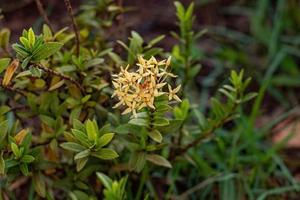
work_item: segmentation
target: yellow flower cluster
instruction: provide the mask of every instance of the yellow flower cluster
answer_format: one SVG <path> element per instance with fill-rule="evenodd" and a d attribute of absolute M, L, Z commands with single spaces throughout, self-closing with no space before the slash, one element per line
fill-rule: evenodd
<path fill-rule="evenodd" d="M 135 118 L 137 115 L 137 111 L 145 107 L 148 107 L 155 110 L 154 103 L 154 98 L 164 94 L 168 94 L 169 100 L 175 99 L 177 101 L 181 102 L 180 98 L 176 94 L 180 89 L 181 85 L 177 86 L 174 90 L 168 83 L 167 85 L 166 79 L 169 77 L 178 77 L 171 73 L 167 71 L 170 64 L 171 58 L 170 56 L 167 60 L 158 61 L 153 57 L 148 60 L 146 60 L 141 56 L 138 57 L 137 69 L 134 71 L 128 71 L 129 65 L 124 69 L 122 66 L 119 74 L 113 75 L 113 85 L 115 90 L 112 97 L 117 96 L 120 101 L 113 107 L 115 108 L 123 105 L 127 106 L 127 107 L 122 114 L 126 114 L 132 112 Z M 163 91 L 164 86 L 168 85 L 168 91 Z"/>

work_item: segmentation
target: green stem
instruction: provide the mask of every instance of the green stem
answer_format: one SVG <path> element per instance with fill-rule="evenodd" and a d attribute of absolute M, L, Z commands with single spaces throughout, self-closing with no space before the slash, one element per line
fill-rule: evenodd
<path fill-rule="evenodd" d="M 142 195 L 144 186 L 148 175 L 148 171 L 147 164 L 146 164 L 142 172 L 142 175 L 139 186 L 135 200 L 140 200 Z"/>

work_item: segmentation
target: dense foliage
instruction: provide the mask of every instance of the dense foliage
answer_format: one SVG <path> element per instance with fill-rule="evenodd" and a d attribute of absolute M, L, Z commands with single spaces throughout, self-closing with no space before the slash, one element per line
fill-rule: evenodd
<path fill-rule="evenodd" d="M 251 114 L 246 114 L 250 109 L 242 108 L 258 95 L 248 89 L 251 83 L 251 78 L 245 78 L 247 73 L 242 69 L 224 70 L 222 79 L 216 79 L 218 88 L 207 93 L 209 79 L 219 73 L 217 70 L 208 75 L 201 91 L 194 83 L 201 69 L 200 61 L 204 54 L 196 43 L 207 30 L 198 32 L 193 29 L 194 17 L 194 3 L 186 7 L 176 0 L 174 4 L 179 28 L 170 34 L 177 40 L 170 53 L 159 47 L 159 43 L 166 36 L 160 35 L 146 42 L 138 32 L 132 31 L 128 41 L 112 40 L 108 31 L 114 26 L 119 26 L 116 18 L 128 10 L 111 0 L 88 1 L 80 6 L 78 14 L 74 15 L 69 1 L 65 0 L 72 27 L 54 31 L 46 18 L 41 30 L 31 28 L 24 30 L 16 43 L 11 44 L 10 29 L 0 28 L 0 79 L 1 83 L 0 108 L 0 199 L 20 199 L 23 194 L 29 199 L 105 199 L 109 200 L 132 199 L 221 199 L 263 199 L 269 195 L 292 191 L 299 187 L 276 152 L 278 147 L 264 145 L 262 139 L 270 129 L 271 125 L 258 130 L 253 125 L 269 80 L 268 76 L 263 83 Z M 270 180 L 270 176 L 282 183 L 278 190 L 271 190 L 279 185 Z M 14 186 L 19 184 L 22 192 L 14 193 Z M 208 95 L 212 96 L 206 105 L 204 100 Z M 277 50 L 271 49 L 270 56 L 274 56 Z M 222 55 L 232 61 L 230 55 Z M 124 49 L 115 48 L 115 44 Z"/>

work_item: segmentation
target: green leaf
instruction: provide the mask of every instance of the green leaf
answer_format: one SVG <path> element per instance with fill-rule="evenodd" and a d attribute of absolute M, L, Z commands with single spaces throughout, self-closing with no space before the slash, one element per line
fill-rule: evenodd
<path fill-rule="evenodd" d="M 32 29 L 31 27 L 28 31 L 28 38 L 29 46 L 32 47 L 34 46 L 35 42 L 35 34 L 33 30 Z"/>
<path fill-rule="evenodd" d="M 163 138 L 161 134 L 158 130 L 154 129 L 156 130 L 154 130 L 147 132 L 150 138 L 159 143 L 161 143 Z"/>
<path fill-rule="evenodd" d="M 98 151 L 96 152 L 93 152 L 91 155 L 98 158 L 106 160 L 114 159 L 118 157 L 119 156 L 116 151 L 115 151 L 112 149 L 107 148 L 103 148 Z"/>
<path fill-rule="evenodd" d="M 26 68 L 32 57 L 33 56 L 29 56 L 27 57 L 23 60 L 21 65 L 22 69 Z M 32 72 L 31 71 L 31 73 L 32 73 Z"/>
<path fill-rule="evenodd" d="M 148 121 L 144 119 L 138 118 L 135 118 L 131 119 L 128 123 L 133 125 L 142 126 L 146 126 L 144 127 L 148 126 Z"/>
<path fill-rule="evenodd" d="M 83 123 L 80 123 L 82 122 L 77 119 L 73 119 L 73 122 L 72 120 L 74 128 L 79 130 L 83 132 L 85 131 L 85 127 Z"/>
<path fill-rule="evenodd" d="M 47 39 L 45 40 L 52 38 L 53 35 L 48 25 L 44 24 L 43 27 L 43 35 L 44 39 Z"/>
<path fill-rule="evenodd" d="M 107 133 L 103 135 L 98 139 L 97 143 L 97 147 L 102 147 L 106 145 L 113 139 L 114 135 L 114 133 Z"/>
<path fill-rule="evenodd" d="M 18 44 L 13 44 L 12 47 L 16 52 L 18 54 L 16 55 L 23 59 L 29 56 L 30 55 L 28 51 L 22 46 Z"/>
<path fill-rule="evenodd" d="M 8 128 L 8 121 L 6 120 L 1 122 L 0 123 L 0 131 L 1 129 L 0 138 L 0 142 L 4 142 L 3 141 L 5 138 L 7 134 Z"/>
<path fill-rule="evenodd" d="M 86 164 L 88 160 L 88 157 L 83 157 L 85 158 L 81 158 L 77 160 L 76 161 L 76 170 L 79 171 L 84 168 L 84 167 Z"/>
<path fill-rule="evenodd" d="M 85 65 L 86 68 L 92 67 L 93 66 L 98 65 L 104 62 L 104 59 L 102 58 L 94 58 L 96 59 L 89 60 Z"/>
<path fill-rule="evenodd" d="M 71 130 L 76 139 L 82 144 L 86 147 L 90 147 L 91 145 L 91 144 L 88 139 L 86 134 L 85 133 L 81 131 L 76 129 L 73 129 Z"/>
<path fill-rule="evenodd" d="M 3 28 L 0 32 L 0 47 L 6 49 L 4 48 L 8 48 L 10 37 L 10 30 L 6 28 Z"/>
<path fill-rule="evenodd" d="M 35 77 L 40 78 L 42 74 L 42 71 L 39 69 L 35 67 L 30 67 L 30 71 L 32 76 Z M 25 59 L 22 64 L 23 64 L 26 59 Z"/>
<path fill-rule="evenodd" d="M 9 64 L 11 60 L 10 58 L 1 58 L 0 61 L 0 73 L 1 73 L 6 69 Z"/>
<path fill-rule="evenodd" d="M 169 125 L 169 120 L 165 118 L 161 117 L 157 117 L 153 120 L 155 121 L 152 123 L 154 126 L 165 126 Z"/>
<path fill-rule="evenodd" d="M 74 158 L 76 160 L 87 157 L 91 154 L 89 153 L 91 153 L 89 149 L 87 149 L 83 151 L 76 154 Z"/>
<path fill-rule="evenodd" d="M 104 174 L 100 172 L 96 172 L 96 174 L 97 176 L 105 187 L 106 188 L 110 190 L 113 182 L 109 177 Z"/>
<path fill-rule="evenodd" d="M 33 183 L 35 190 L 38 194 L 40 196 L 44 198 L 45 198 L 46 194 L 46 187 L 44 178 L 40 172 L 33 174 Z"/>
<path fill-rule="evenodd" d="M 21 158 L 21 162 L 26 163 L 30 163 L 34 161 L 35 159 L 33 156 L 29 155 L 25 155 Z"/>
<path fill-rule="evenodd" d="M 21 156 L 20 153 L 20 151 L 17 145 L 18 144 L 16 144 L 12 142 L 11 144 L 11 148 L 15 156 L 18 158 Z"/>
<path fill-rule="evenodd" d="M 64 142 L 66 143 L 62 143 L 60 146 L 65 149 L 68 150 L 76 152 L 80 152 L 85 150 L 86 148 L 79 144 L 72 142 Z"/>
<path fill-rule="evenodd" d="M 242 100 L 242 102 L 245 102 L 250 100 L 256 97 L 257 95 L 257 93 L 253 92 L 252 93 L 248 93 L 247 96 L 246 94 Z"/>
<path fill-rule="evenodd" d="M 21 163 L 19 167 L 20 169 L 23 174 L 23 175 L 28 176 L 29 174 L 28 165 L 26 163 L 22 163 L 22 165 Z"/>
<path fill-rule="evenodd" d="M 27 38 L 23 37 L 20 37 L 19 39 L 22 45 L 28 50 L 30 50 L 30 44 Z"/>
<path fill-rule="evenodd" d="M 165 35 L 161 35 L 157 37 L 156 37 L 149 42 L 147 46 L 147 48 L 150 48 L 165 38 Z"/>
<path fill-rule="evenodd" d="M 136 172 L 140 172 L 144 168 L 146 161 L 146 153 L 144 152 L 139 152 L 137 153 L 133 153 L 133 154 L 130 159 L 129 164 L 131 170 L 135 170 Z"/>
<path fill-rule="evenodd" d="M 54 42 L 48 42 L 44 44 L 42 49 L 39 51 L 34 55 L 33 56 L 34 61 L 39 61 L 43 59 L 45 59 L 49 57 L 59 51 L 60 49 L 63 45 L 62 43 Z"/>
<path fill-rule="evenodd" d="M 3 156 L 3 152 L 1 152 L 0 159 L 0 175 L 4 175 L 5 173 L 5 162 Z"/>
<path fill-rule="evenodd" d="M 161 156 L 156 154 L 148 154 L 147 156 L 146 154 L 146 159 L 151 162 L 157 165 L 162 166 L 169 168 L 172 168 L 172 166 L 170 162 L 168 160 Z"/>
<path fill-rule="evenodd" d="M 94 121 L 88 120 L 87 120 L 86 124 L 86 128 L 88 139 L 92 141 L 96 141 L 97 137 L 97 133 L 98 131 L 96 125 L 95 127 L 95 123 L 92 122 Z"/>

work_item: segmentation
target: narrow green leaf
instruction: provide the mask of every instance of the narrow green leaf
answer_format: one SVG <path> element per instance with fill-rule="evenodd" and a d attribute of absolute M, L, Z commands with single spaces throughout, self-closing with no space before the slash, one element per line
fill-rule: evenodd
<path fill-rule="evenodd" d="M 165 35 L 161 35 L 157 37 L 156 37 L 149 42 L 147 46 L 147 48 L 150 48 L 165 38 Z"/>
<path fill-rule="evenodd" d="M 0 175 L 4 175 L 5 173 L 5 162 L 3 156 L 3 152 L 1 152 L 0 159 Z"/>
<path fill-rule="evenodd" d="M 45 198 L 46 194 L 46 187 L 44 178 L 40 172 L 36 173 L 34 173 L 33 176 L 33 183 L 35 190 L 38 194 L 40 196 L 44 198 Z"/>
<path fill-rule="evenodd" d="M 156 126 L 165 126 L 169 125 L 169 120 L 166 118 L 160 117 L 158 117 L 154 119 L 153 125 Z"/>
<path fill-rule="evenodd" d="M 23 59 L 29 56 L 29 52 L 22 46 L 19 44 L 14 44 L 13 43 L 12 48 L 16 51 L 18 58 L 22 58 Z"/>
<path fill-rule="evenodd" d="M 6 28 L 2 28 L 2 30 L 0 32 L 0 47 L 5 48 L 3 49 L 8 48 L 10 37 L 10 30 Z"/>
<path fill-rule="evenodd" d="M 74 158 L 76 160 L 87 157 L 91 154 L 89 153 L 91 153 L 89 149 L 87 149 L 83 151 L 76 154 Z"/>
<path fill-rule="evenodd" d="M 43 35 L 44 39 L 47 39 L 45 40 L 52 38 L 53 35 L 48 25 L 44 24 L 43 27 Z"/>
<path fill-rule="evenodd" d="M 144 119 L 138 118 L 134 118 L 132 119 L 127 123 L 134 125 L 141 126 L 148 126 L 148 121 Z"/>
<path fill-rule="evenodd" d="M 87 120 L 86 124 L 86 128 L 88 139 L 92 141 L 96 141 L 97 137 L 97 131 L 98 131 L 95 126 L 95 125 L 91 120 Z"/>
<path fill-rule="evenodd" d="M 162 166 L 169 168 L 172 168 L 172 166 L 170 162 L 168 160 L 161 156 L 156 154 L 148 154 L 147 156 L 146 154 L 146 159 L 151 162 L 157 165 Z"/>
<path fill-rule="evenodd" d="M 65 149 L 68 150 L 76 152 L 80 152 L 85 150 L 86 148 L 83 146 L 79 144 L 72 142 L 64 142 L 66 143 L 62 143 L 60 146 Z"/>
<path fill-rule="evenodd" d="M 113 139 L 114 135 L 114 133 L 107 133 L 103 135 L 98 139 L 97 143 L 97 147 L 102 147 L 106 145 Z"/>
<path fill-rule="evenodd" d="M 1 73 L 6 69 L 9 64 L 11 60 L 10 58 L 1 58 L 0 61 L 0 73 Z"/>
<path fill-rule="evenodd" d="M 159 143 L 161 143 L 163 138 L 161 134 L 158 130 L 154 129 L 156 130 L 154 130 L 147 132 L 150 138 Z"/>
<path fill-rule="evenodd" d="M 83 132 L 79 130 L 75 129 L 73 129 L 71 130 L 73 134 L 78 141 L 79 142 L 86 147 L 90 147 L 91 144 L 88 139 L 87 135 Z"/>
<path fill-rule="evenodd" d="M 116 151 L 115 151 L 112 149 L 107 148 L 103 148 L 98 151 L 96 152 L 93 152 L 91 155 L 98 158 L 106 160 L 114 159 L 118 157 L 119 156 Z"/>
<path fill-rule="evenodd" d="M 5 138 L 7 134 L 8 128 L 8 120 L 6 120 L 1 122 L 0 123 L 0 131 L 1 129 L 0 138 L 0 142 L 2 142 Z"/>
<path fill-rule="evenodd" d="M 106 188 L 109 190 L 110 190 L 113 182 L 108 176 L 100 172 L 96 172 L 96 174 L 97 176 L 105 187 Z"/>
<path fill-rule="evenodd" d="M 30 61 L 32 57 L 30 56 L 27 57 L 23 60 L 21 65 L 22 69 L 25 69 Z M 32 73 L 32 72 L 31 71 L 31 73 Z"/>
<path fill-rule="evenodd" d="M 22 165 L 21 163 L 19 167 L 20 169 L 23 174 L 23 175 L 28 176 L 29 174 L 28 165 L 26 163 L 22 163 Z"/>
<path fill-rule="evenodd" d="M 26 163 L 30 163 L 34 161 L 35 159 L 33 156 L 29 155 L 25 155 L 21 158 L 21 162 Z"/>
<path fill-rule="evenodd" d="M 83 123 L 81 123 L 78 119 L 74 119 L 72 120 L 74 128 L 83 132 L 85 131 L 85 127 Z"/>
<path fill-rule="evenodd" d="M 24 37 L 20 37 L 19 39 L 22 45 L 28 50 L 30 50 L 30 44 L 28 39 Z"/>
<path fill-rule="evenodd" d="M 20 151 L 18 147 L 15 143 L 12 142 L 11 144 L 11 148 L 15 156 L 18 158 L 20 157 Z"/>
<path fill-rule="evenodd" d="M 28 38 L 29 46 L 32 47 L 34 46 L 35 42 L 35 34 L 33 30 L 32 29 L 31 27 L 28 31 Z"/>
<path fill-rule="evenodd" d="M 62 43 L 54 42 L 48 42 L 44 44 L 42 49 L 39 51 L 34 55 L 33 56 L 33 60 L 35 61 L 39 61 L 43 59 L 45 59 L 58 52 L 63 45 Z"/>
<path fill-rule="evenodd" d="M 252 93 L 248 93 L 247 96 L 246 94 L 242 100 L 242 102 L 245 102 L 250 100 L 256 97 L 257 95 L 257 93 L 253 92 Z"/>
<path fill-rule="evenodd" d="M 131 170 L 134 170 L 139 173 L 140 172 L 142 171 L 145 165 L 146 161 L 146 153 L 144 152 L 137 152 L 139 153 L 134 153 L 132 154 L 130 159 L 129 164 Z"/>
<path fill-rule="evenodd" d="M 83 169 L 86 164 L 88 160 L 88 157 L 83 157 L 85 158 L 81 158 L 77 160 L 76 161 L 76 170 L 79 171 Z"/>

